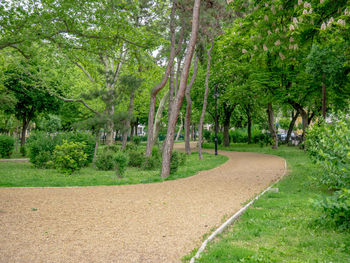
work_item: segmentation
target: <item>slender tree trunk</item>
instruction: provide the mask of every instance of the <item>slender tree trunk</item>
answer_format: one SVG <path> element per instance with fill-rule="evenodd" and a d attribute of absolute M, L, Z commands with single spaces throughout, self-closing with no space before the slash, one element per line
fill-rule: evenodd
<path fill-rule="evenodd" d="M 186 104 L 185 124 L 185 139 L 184 137 L 185 143 L 185 148 L 186 154 L 190 155 L 191 154 L 190 143 L 190 135 L 191 115 L 191 108 L 192 102 L 191 98 L 190 93 L 191 88 L 196 78 L 198 69 L 198 57 L 196 57 L 194 64 L 194 71 L 191 80 L 189 84 L 186 88 L 186 92 L 185 93 L 187 105 Z"/>
<path fill-rule="evenodd" d="M 247 114 L 248 121 L 247 125 L 248 133 L 248 144 L 251 144 L 252 137 L 251 134 L 252 122 L 252 118 L 250 113 Z"/>
<path fill-rule="evenodd" d="M 156 142 L 157 140 L 160 128 L 161 120 L 166 103 L 169 97 L 169 90 L 162 98 L 158 107 L 154 123 L 153 137 L 153 141 Z"/>
<path fill-rule="evenodd" d="M 131 120 L 130 118 L 132 117 L 134 101 L 135 93 L 135 91 L 132 91 L 130 95 L 130 100 L 128 110 L 128 115 L 129 115 L 127 120 L 126 121 L 126 125 L 125 130 L 123 134 L 123 138 L 122 145 L 121 149 L 125 149 L 127 142 L 127 138 L 130 131 L 130 126 Z"/>
<path fill-rule="evenodd" d="M 299 116 L 299 111 L 295 111 L 297 112 L 294 114 L 293 113 L 292 119 L 288 128 L 288 130 L 286 140 L 285 142 L 288 143 L 290 141 L 292 132 L 293 132 L 293 127 L 294 129 L 295 123 L 296 121 Z"/>
<path fill-rule="evenodd" d="M 326 94 L 325 77 L 325 73 L 323 73 L 322 78 L 322 115 L 325 120 L 326 117 Z"/>
<path fill-rule="evenodd" d="M 181 121 L 179 129 L 176 137 L 175 141 L 178 141 L 180 135 L 183 128 L 183 120 L 182 113 L 180 113 L 180 121 Z"/>
<path fill-rule="evenodd" d="M 26 141 L 26 132 L 30 121 L 25 118 L 27 117 L 24 117 L 23 120 L 22 127 L 21 136 L 21 140 L 20 145 L 21 147 L 24 146 L 24 145 Z"/>
<path fill-rule="evenodd" d="M 109 105 L 106 110 L 107 116 L 111 117 L 107 120 L 106 125 L 106 144 L 108 145 L 112 145 L 114 142 L 114 123 L 112 119 L 111 118 L 114 114 L 114 105 Z"/>
<path fill-rule="evenodd" d="M 183 41 L 184 31 L 184 26 L 182 28 L 178 45 L 177 50 L 175 50 L 175 14 L 176 4 L 174 0 L 170 17 L 170 21 L 171 43 L 171 49 L 168 64 L 164 75 L 162 81 L 158 85 L 154 87 L 151 93 L 150 100 L 150 106 L 148 118 L 148 131 L 146 151 L 146 156 L 150 156 L 152 153 L 153 143 L 154 145 L 153 137 L 154 139 L 153 133 L 154 119 L 155 111 L 156 97 L 159 91 L 164 88 L 168 80 L 173 64 L 174 59 L 177 53 L 181 50 L 181 46 Z"/>
<path fill-rule="evenodd" d="M 192 28 L 191 37 L 187 47 L 187 51 L 184 62 L 183 68 L 180 79 L 180 83 L 178 91 L 172 107 L 171 117 L 168 124 L 168 129 L 166 138 L 164 142 L 162 157 L 162 168 L 161 175 L 164 179 L 170 175 L 170 162 L 173 148 L 175 128 L 179 112 L 185 95 L 186 87 L 187 82 L 192 59 L 197 39 L 198 34 L 199 22 L 200 4 L 200 0 L 195 0 L 194 3 L 193 11 Z"/>
<path fill-rule="evenodd" d="M 99 134 L 101 133 L 97 132 L 95 139 L 95 143 L 94 154 L 92 164 L 93 168 L 96 168 L 96 161 L 98 149 L 99 143 Z"/>
<path fill-rule="evenodd" d="M 299 112 L 302 118 L 302 129 L 303 131 L 301 141 L 303 142 L 305 138 L 306 128 L 307 130 L 308 124 L 308 115 L 306 111 L 302 109 Z"/>
<path fill-rule="evenodd" d="M 208 59 L 207 63 L 206 74 L 205 87 L 205 91 L 203 100 L 203 104 L 198 131 L 198 149 L 199 159 L 203 159 L 202 152 L 203 129 L 204 121 L 205 114 L 207 105 L 207 99 L 209 91 L 209 81 L 210 69 L 211 57 L 211 53 L 214 43 L 214 41 L 212 41 L 211 46 L 207 52 Z"/>
<path fill-rule="evenodd" d="M 278 139 L 276 130 L 275 125 L 274 118 L 274 114 L 272 106 L 272 102 L 268 103 L 267 113 L 268 117 L 268 125 L 270 133 L 274 141 L 273 146 L 272 144 L 272 149 L 277 149 L 278 147 Z"/>

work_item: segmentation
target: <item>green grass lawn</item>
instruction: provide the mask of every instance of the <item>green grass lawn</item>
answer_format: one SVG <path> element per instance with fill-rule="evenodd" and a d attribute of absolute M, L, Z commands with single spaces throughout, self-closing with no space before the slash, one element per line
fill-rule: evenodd
<path fill-rule="evenodd" d="M 53 169 L 36 169 L 31 163 L 13 162 L 0 162 L 0 187 L 31 187 L 38 186 L 42 187 L 47 186 L 82 186 L 105 185 L 112 185 L 135 184 L 158 182 L 164 181 L 160 176 L 160 169 L 149 171 L 136 168 L 128 168 L 123 178 L 119 180 L 116 176 L 115 171 L 99 171 L 90 167 L 84 168 L 76 172 L 72 175 L 64 175 Z M 211 154 L 205 154 L 204 159 L 200 161 L 198 158 L 198 154 L 194 153 L 187 157 L 186 163 L 184 166 L 180 166 L 177 172 L 166 179 L 167 180 L 172 180 L 191 176 L 195 175 L 198 171 L 211 169 L 227 161 L 228 158 L 224 156 L 215 156 Z"/>
<path fill-rule="evenodd" d="M 312 164 L 307 155 L 296 147 L 281 146 L 277 151 L 266 147 L 262 148 L 255 145 L 237 144 L 231 147 L 225 148 L 225 150 L 258 152 L 279 155 L 287 160 L 289 175 L 282 180 L 275 186 L 279 188 L 279 193 L 267 193 L 262 197 L 232 226 L 215 242 L 209 245 L 208 249 L 197 262 L 207 263 L 220 262 L 310 262 L 337 262 L 341 263 L 350 262 L 350 232 L 338 230 L 324 224 L 319 224 L 318 220 L 322 213 L 313 207 L 310 200 L 320 198 L 328 193 L 311 177 L 316 177 L 320 172 L 318 168 Z M 184 262 L 195 254 L 193 253 L 184 258 Z M 206 144 L 204 148 L 213 148 L 213 145 Z"/>

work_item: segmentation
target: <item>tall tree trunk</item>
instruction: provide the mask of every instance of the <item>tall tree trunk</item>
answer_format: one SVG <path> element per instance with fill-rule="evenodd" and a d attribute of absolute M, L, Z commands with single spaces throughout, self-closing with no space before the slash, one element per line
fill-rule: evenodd
<path fill-rule="evenodd" d="M 187 105 L 186 104 L 185 124 L 185 138 L 184 136 L 185 144 L 185 148 L 186 154 L 190 155 L 191 154 L 190 143 L 190 135 L 191 115 L 191 108 L 192 102 L 191 98 L 190 93 L 191 88 L 196 78 L 198 69 L 198 57 L 196 57 L 195 60 L 194 65 L 194 69 L 193 74 L 191 80 L 189 84 L 186 88 L 186 92 L 185 93 Z"/>
<path fill-rule="evenodd" d="M 150 107 L 148 117 L 148 131 L 146 151 L 146 156 L 150 156 L 152 153 L 153 143 L 154 145 L 153 137 L 154 139 L 153 133 L 154 121 L 156 98 L 157 95 L 160 90 L 163 89 L 167 82 L 172 68 L 174 59 L 177 53 L 181 50 L 181 46 L 183 41 L 184 31 L 184 25 L 182 28 L 178 45 L 177 50 L 175 50 L 175 17 L 176 1 L 173 1 L 173 4 L 170 17 L 170 21 L 171 43 L 171 49 L 168 64 L 165 73 L 161 82 L 156 86 L 152 90 L 150 98 Z"/>
<path fill-rule="evenodd" d="M 153 141 L 156 142 L 157 140 L 160 128 L 161 120 L 166 103 L 169 97 L 169 91 L 167 91 L 167 92 L 162 98 L 159 104 L 156 115 L 154 123 L 153 136 Z"/>
<path fill-rule="evenodd" d="M 30 121 L 26 119 L 28 118 L 24 117 L 23 120 L 22 127 L 21 136 L 21 140 L 20 145 L 21 147 L 24 146 L 24 145 L 26 141 L 26 132 Z"/>
<path fill-rule="evenodd" d="M 268 119 L 268 125 L 270 133 L 274 141 L 273 146 L 272 144 L 272 149 L 277 149 L 278 147 L 278 139 L 276 130 L 275 125 L 274 118 L 274 114 L 272 106 L 272 102 L 268 103 L 267 111 Z"/>
<path fill-rule="evenodd" d="M 251 144 L 252 138 L 251 134 L 252 122 L 252 118 L 250 113 L 247 113 L 248 123 L 247 122 L 248 136 L 248 144 Z"/>
<path fill-rule="evenodd" d="M 323 73 L 322 78 L 322 115 L 325 120 L 326 117 L 326 94 L 325 77 L 325 73 Z"/>
<path fill-rule="evenodd" d="M 135 91 L 132 91 L 130 95 L 130 100 L 128 110 L 128 117 L 126 121 L 126 125 L 125 130 L 123 134 L 123 138 L 122 145 L 121 149 L 125 149 L 127 142 L 127 138 L 130 131 L 130 127 L 131 119 L 133 111 L 134 99 L 135 95 Z"/>
<path fill-rule="evenodd" d="M 301 141 L 303 142 L 305 138 L 306 130 L 308 126 L 309 122 L 308 123 L 308 118 L 309 120 L 307 112 L 303 109 L 302 108 L 299 112 L 302 118 L 302 129 L 303 131 Z"/>
<path fill-rule="evenodd" d="M 289 143 L 291 137 L 292 131 L 293 133 L 293 129 L 295 125 L 295 123 L 296 121 L 299 116 L 299 111 L 295 111 L 297 112 L 294 115 L 293 113 L 292 119 L 288 128 L 288 130 L 286 140 L 286 141 L 284 142 Z"/>
<path fill-rule="evenodd" d="M 96 168 L 96 161 L 98 149 L 99 143 L 99 137 L 100 133 L 98 131 L 95 137 L 95 143 L 94 154 L 92 164 L 93 168 Z"/>
<path fill-rule="evenodd" d="M 204 121 L 205 114 L 207 105 L 207 99 L 209 91 L 209 79 L 210 71 L 211 57 L 211 53 L 214 43 L 213 39 L 211 45 L 211 46 L 207 52 L 208 59 L 207 63 L 206 74 L 205 87 L 205 91 L 203 101 L 202 111 L 201 113 L 199 126 L 198 131 L 198 149 L 199 159 L 203 159 L 202 152 L 203 129 Z"/>
<path fill-rule="evenodd" d="M 232 113 L 235 107 L 236 106 L 227 105 L 225 102 L 224 105 L 224 113 L 223 138 L 223 145 L 224 147 L 228 147 L 230 144 L 229 130 L 230 128 L 230 121 Z"/>
<path fill-rule="evenodd" d="M 200 0 L 195 0 L 194 2 L 192 24 L 192 28 L 191 37 L 187 47 L 187 51 L 181 75 L 179 88 L 172 107 L 171 117 L 168 124 L 168 129 L 166 138 L 164 142 L 162 157 L 162 168 L 161 175 L 164 179 L 170 175 L 170 162 L 173 148 L 175 128 L 178 116 L 185 94 L 186 86 L 187 82 L 192 59 L 197 39 L 198 34 L 199 22 L 200 4 Z"/>
<path fill-rule="evenodd" d="M 106 144 L 108 145 L 112 145 L 114 142 L 114 123 L 112 118 L 111 118 L 114 114 L 114 105 L 109 105 L 106 110 L 107 116 L 111 117 L 107 120 L 106 125 Z"/>
<path fill-rule="evenodd" d="M 180 121 L 181 121 L 179 129 L 176 137 L 175 141 L 178 141 L 180 135 L 183 128 L 183 120 L 182 113 L 180 113 Z"/>

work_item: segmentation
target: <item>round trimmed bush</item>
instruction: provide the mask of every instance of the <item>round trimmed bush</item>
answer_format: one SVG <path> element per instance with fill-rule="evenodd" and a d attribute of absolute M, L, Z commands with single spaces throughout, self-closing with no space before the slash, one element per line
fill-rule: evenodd
<path fill-rule="evenodd" d="M 140 167 L 144 164 L 145 160 L 145 156 L 143 152 L 137 151 L 131 151 L 128 153 L 129 157 L 129 166 L 136 167 Z"/>

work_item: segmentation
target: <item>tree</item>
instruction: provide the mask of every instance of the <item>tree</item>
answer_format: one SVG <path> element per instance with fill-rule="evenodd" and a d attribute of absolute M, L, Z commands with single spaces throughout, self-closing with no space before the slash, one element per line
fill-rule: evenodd
<path fill-rule="evenodd" d="M 30 122 L 41 112 L 50 112 L 54 113 L 58 111 L 61 104 L 58 99 L 40 90 L 40 86 L 41 82 L 38 78 L 38 65 L 35 64 L 28 61 L 24 61 L 17 65 L 10 65 L 4 73 L 5 78 L 3 84 L 13 95 L 16 99 L 16 103 L 13 112 L 7 111 L 10 113 L 14 113 L 17 119 L 22 120 L 21 146 L 24 146 L 25 140 L 26 132 Z"/>

